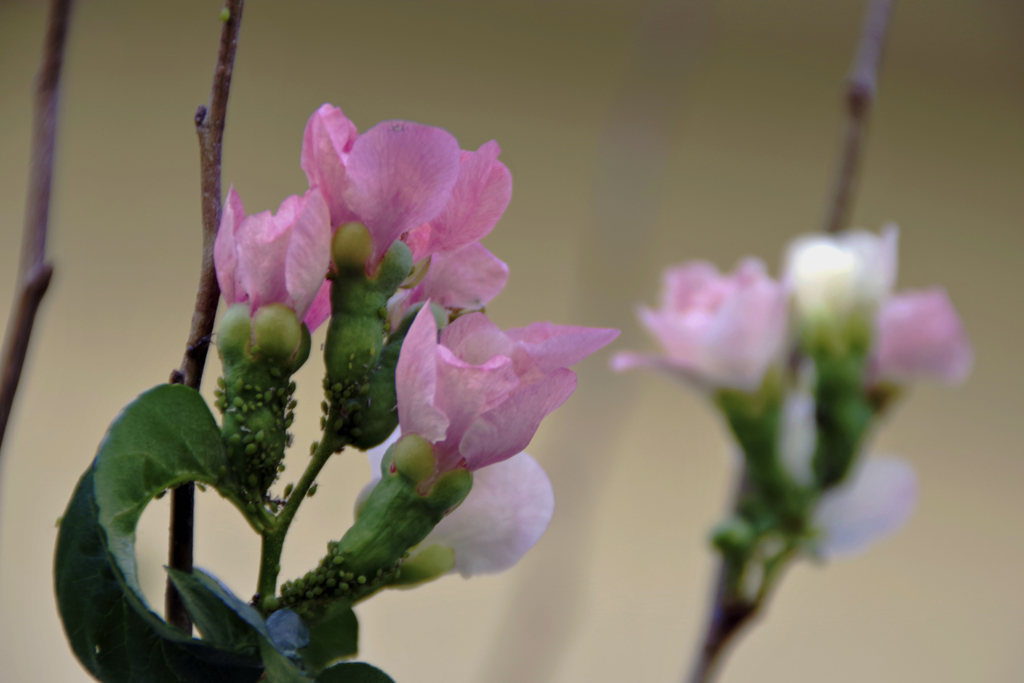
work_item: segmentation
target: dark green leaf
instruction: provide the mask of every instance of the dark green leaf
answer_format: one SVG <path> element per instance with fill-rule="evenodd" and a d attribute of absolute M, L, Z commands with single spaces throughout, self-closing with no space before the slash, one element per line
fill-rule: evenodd
<path fill-rule="evenodd" d="M 325 670 L 315 679 L 316 683 L 394 683 L 393 679 L 380 670 L 368 664 L 360 662 L 338 664 Z"/>
<path fill-rule="evenodd" d="M 145 506 L 159 492 L 187 481 L 202 481 L 216 486 L 226 473 L 223 449 L 216 423 L 199 394 L 187 387 L 164 385 L 145 393 L 126 407 L 109 428 L 91 468 L 81 479 L 61 523 L 55 561 L 55 585 L 60 612 L 73 651 L 94 676 L 107 683 L 250 683 L 260 678 L 260 661 L 199 642 L 170 626 L 148 608 L 139 587 L 134 549 L 135 527 Z"/>
<path fill-rule="evenodd" d="M 349 604 L 343 600 L 331 606 L 325 615 L 313 622 L 307 624 L 309 628 L 309 644 L 298 652 L 312 670 L 319 671 L 340 658 L 356 655 L 358 645 L 358 621 Z"/>
<path fill-rule="evenodd" d="M 192 575 L 175 569 L 168 569 L 169 575 L 180 595 L 190 616 L 206 642 L 221 649 L 255 658 L 258 648 L 256 633 L 252 624 L 227 605 L 225 600 L 218 593 L 229 593 L 211 577 L 197 568 Z M 211 582 L 219 591 L 211 589 Z M 244 607 L 256 612 L 243 603 Z M 256 613 L 256 619 L 262 621 Z"/>

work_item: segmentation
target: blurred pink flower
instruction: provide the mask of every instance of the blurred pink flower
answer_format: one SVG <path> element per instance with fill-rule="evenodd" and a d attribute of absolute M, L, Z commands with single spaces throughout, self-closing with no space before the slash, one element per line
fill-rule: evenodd
<path fill-rule="evenodd" d="M 714 265 L 700 260 L 667 269 L 663 275 L 662 306 L 656 311 L 643 307 L 638 311 L 641 322 L 663 347 L 663 354 L 655 355 L 619 352 L 612 359 L 612 370 L 620 371 L 636 367 L 651 367 L 669 372 L 706 388 L 732 388 L 753 391 L 759 387 L 768 368 L 780 360 L 787 332 L 787 293 L 783 287 L 767 275 L 763 261 L 749 257 L 741 262 L 732 275 L 721 275 Z"/>
<path fill-rule="evenodd" d="M 466 578 L 478 574 L 500 572 L 512 567 L 540 538 L 546 530 L 554 512 L 554 496 L 550 481 L 538 463 L 524 451 L 508 459 L 477 471 L 474 475 L 473 486 L 465 500 L 439 523 L 434 529 L 411 553 L 413 559 L 420 552 L 434 545 L 440 545 L 453 549 L 455 561 L 453 569 Z M 401 430 L 397 430 L 388 441 L 367 453 L 371 468 L 372 480 L 361 497 L 365 497 L 381 478 L 381 462 L 388 448 L 400 438 Z"/>
<path fill-rule="evenodd" d="M 438 473 L 461 467 L 473 471 L 510 458 L 526 448 L 543 418 L 567 400 L 576 387 L 576 374 L 566 368 L 611 342 L 620 333 L 616 330 L 554 325 L 545 322 L 503 332 L 480 312 L 463 315 L 445 328 L 438 339 L 437 326 L 428 306 L 423 306 L 404 340 L 396 371 L 396 385 L 400 425 L 404 434 L 416 434 L 432 444 Z"/>
<path fill-rule="evenodd" d="M 897 293 L 884 303 L 879 313 L 873 375 L 876 379 L 905 382 L 924 377 L 932 377 L 951 383 L 963 381 L 969 375 L 973 362 L 973 352 L 961 320 L 943 288 L 937 287 L 926 290 Z"/>
<path fill-rule="evenodd" d="M 332 227 L 356 220 L 364 224 L 372 235 L 373 249 L 367 270 L 373 271 L 391 244 L 405 233 L 437 217 L 449 203 L 460 173 L 460 151 L 456 139 L 443 129 L 405 121 L 383 121 L 361 135 L 339 108 L 324 103 L 309 119 L 304 134 L 301 163 L 311 188 L 319 188 L 327 202 Z"/>
<path fill-rule="evenodd" d="M 917 479 L 912 467 L 902 460 L 879 457 L 865 458 L 863 466 L 852 474 L 844 485 L 823 495 L 814 514 L 814 523 L 821 533 L 816 550 L 821 556 L 833 558 L 857 553 L 876 541 L 891 535 L 900 529 L 909 518 L 917 499 Z"/>
<path fill-rule="evenodd" d="M 214 259 L 218 282 L 226 304 L 248 303 L 253 314 L 261 306 L 272 303 L 282 303 L 292 309 L 300 320 L 304 319 L 311 332 L 325 319 L 309 313 L 311 305 L 323 282 L 329 266 L 330 225 L 327 207 L 319 191 L 314 188 L 301 196 L 290 196 L 282 202 L 276 214 L 266 211 L 248 217 L 236 191 L 231 186 L 226 200 L 215 244 Z"/>

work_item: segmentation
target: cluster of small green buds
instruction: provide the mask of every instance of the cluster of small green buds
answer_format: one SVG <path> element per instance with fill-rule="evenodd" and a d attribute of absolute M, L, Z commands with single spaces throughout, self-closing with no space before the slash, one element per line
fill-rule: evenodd
<path fill-rule="evenodd" d="M 223 414 L 222 432 L 231 470 L 247 504 L 253 508 L 264 503 L 268 490 L 283 469 L 284 450 L 292 441 L 288 430 L 293 422 L 296 403 L 293 397 L 296 385 L 289 378 L 309 356 L 310 339 L 307 328 L 298 321 L 293 311 L 280 304 L 263 305 L 251 319 L 246 303 L 230 306 L 223 317 L 218 336 L 218 346 L 225 370 L 215 391 L 216 404 Z"/>

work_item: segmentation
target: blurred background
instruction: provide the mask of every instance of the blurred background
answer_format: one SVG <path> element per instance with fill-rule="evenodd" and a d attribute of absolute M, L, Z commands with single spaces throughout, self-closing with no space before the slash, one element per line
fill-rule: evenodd
<path fill-rule="evenodd" d="M 487 310 L 503 328 L 540 320 L 624 329 L 614 348 L 652 349 L 633 319 L 634 304 L 656 301 L 661 268 L 701 256 L 729 269 L 743 254 L 761 255 L 775 271 L 786 241 L 820 225 L 841 129 L 840 92 L 860 28 L 862 1 L 561 0 L 252 2 L 244 15 L 225 136 L 223 178 L 237 187 L 251 213 L 270 208 L 306 187 L 298 159 L 305 120 L 325 100 L 341 106 L 362 131 L 382 119 L 402 118 L 445 127 L 469 150 L 496 138 L 515 180 L 513 202 L 485 245 L 511 266 L 510 284 Z M 922 483 L 919 507 L 904 532 L 856 558 L 825 567 L 802 563 L 785 578 L 765 619 L 741 641 L 721 681 L 1015 682 L 1024 679 L 1024 476 L 1020 292 L 1024 282 L 1024 5 L 1016 0 L 921 0 L 896 3 L 854 223 L 874 229 L 889 219 L 901 224 L 901 287 L 946 284 L 974 339 L 978 364 L 965 387 L 919 386 L 876 437 L 876 449 L 900 453 L 915 465 Z M 76 7 L 66 61 L 50 229 L 56 278 L 44 303 L 3 454 L 0 505 L 0 655 L 5 683 L 88 681 L 66 646 L 52 597 L 51 568 L 56 520 L 112 417 L 137 393 L 166 379 L 180 359 L 194 301 L 200 255 L 199 164 L 192 114 L 207 99 L 220 29 L 218 0 L 165 3 L 91 0 Z M 512 572 L 469 580 L 451 576 L 411 592 L 387 592 L 359 606 L 362 658 L 380 666 L 402 683 L 677 681 L 687 666 L 704 619 L 713 561 L 704 537 L 725 508 L 731 472 L 724 429 L 701 398 L 654 374 L 611 375 L 608 349 L 578 366 L 580 388 L 568 404 L 545 422 L 529 450 L 550 472 L 558 499 L 554 523 L 535 549 Z M 46 2 L 0 2 L 0 314 L 6 319 L 14 287 L 26 185 L 32 80 L 40 53 Z M 353 499 L 369 476 L 365 459 L 355 453 L 336 457 L 320 476 L 319 494 L 304 505 L 285 551 L 282 580 L 304 572 L 350 524 Z M 229 505 L 212 492 L 198 495 L 196 562 L 246 596 L 255 588 L 258 540 Z M 137 553 L 151 603 L 162 606 L 168 498 L 151 505 L 141 523 Z M 320 365 L 315 356 L 299 374 L 297 440 L 287 473 L 294 479 L 317 432 Z M 220 368 L 212 354 L 203 388 L 208 394 Z"/>

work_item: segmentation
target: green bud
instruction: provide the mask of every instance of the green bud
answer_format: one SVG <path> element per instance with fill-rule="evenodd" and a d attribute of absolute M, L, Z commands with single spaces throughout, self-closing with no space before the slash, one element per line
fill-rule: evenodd
<path fill-rule="evenodd" d="M 248 305 L 243 303 L 230 306 L 225 312 L 220 322 L 217 341 L 218 348 L 225 362 L 236 360 L 249 354 L 252 330 L 252 321 L 250 317 Z"/>
<path fill-rule="evenodd" d="M 756 532 L 750 523 L 741 517 L 733 517 L 722 522 L 713 529 L 711 540 L 713 545 L 726 555 L 739 554 L 744 554 L 749 551 L 756 539 Z"/>
<path fill-rule="evenodd" d="M 302 340 L 302 326 L 293 311 L 283 304 L 274 303 L 260 307 L 253 319 L 253 325 L 256 341 L 262 353 L 271 358 L 286 360 L 292 358 L 296 353 Z"/>
<path fill-rule="evenodd" d="M 423 549 L 412 558 L 402 563 L 401 572 L 391 583 L 392 587 L 409 588 L 436 579 L 452 570 L 455 564 L 455 554 L 453 549 L 449 547 L 435 544 Z"/>
<path fill-rule="evenodd" d="M 410 434 L 402 437 L 395 446 L 393 453 L 393 462 L 398 472 L 409 478 L 417 484 L 430 478 L 434 473 L 436 462 L 431 444 L 418 435 Z"/>
<path fill-rule="evenodd" d="M 468 494 L 473 484 L 473 475 L 466 469 L 457 469 L 448 472 L 439 477 L 428 496 L 435 504 L 442 505 L 449 511 L 461 504 Z"/>
<path fill-rule="evenodd" d="M 367 228 L 359 222 L 352 222 L 339 227 L 332 238 L 331 250 L 333 261 L 339 270 L 351 270 L 360 269 L 365 270 L 366 264 L 372 252 L 372 238 Z"/>

